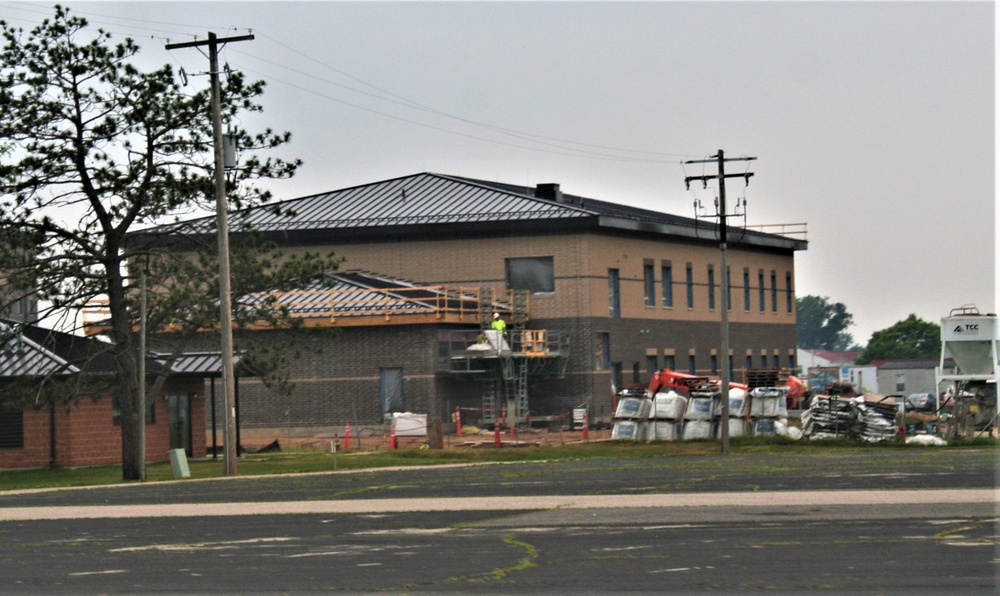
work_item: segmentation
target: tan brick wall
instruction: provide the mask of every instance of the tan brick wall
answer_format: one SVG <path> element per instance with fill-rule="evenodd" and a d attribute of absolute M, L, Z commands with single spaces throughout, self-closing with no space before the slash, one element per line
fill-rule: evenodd
<path fill-rule="evenodd" d="M 608 269 L 619 268 L 621 281 L 621 318 L 691 321 L 717 321 L 720 316 L 723 276 L 719 275 L 720 258 L 719 247 L 653 239 L 586 233 L 529 236 L 511 236 L 491 238 L 421 239 L 324 247 L 345 258 L 342 270 L 359 269 L 424 283 L 443 283 L 455 285 L 501 287 L 505 285 L 505 257 L 553 256 L 557 290 L 552 294 L 539 294 L 532 297 L 532 318 L 604 317 L 608 315 Z M 795 313 L 786 309 L 786 273 L 794 273 L 793 256 L 730 247 L 726 256 L 731 274 L 731 322 L 795 324 Z M 759 312 L 757 288 L 758 272 L 762 268 L 768 285 L 771 270 L 775 271 L 778 290 L 778 311 L 772 312 L 769 285 L 765 312 Z M 665 259 L 673 264 L 674 306 L 666 309 L 661 303 L 662 279 L 661 265 Z M 643 259 L 654 259 L 655 307 L 645 307 L 643 295 Z M 685 267 L 690 261 L 694 276 L 694 308 L 688 310 L 686 300 Z M 743 309 L 743 267 L 749 268 L 752 291 L 751 310 Z M 715 309 L 708 308 L 708 264 L 716 270 Z"/>

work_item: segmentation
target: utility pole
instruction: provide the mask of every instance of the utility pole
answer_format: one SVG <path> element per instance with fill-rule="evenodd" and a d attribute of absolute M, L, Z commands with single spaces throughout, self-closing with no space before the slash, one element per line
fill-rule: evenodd
<path fill-rule="evenodd" d="M 219 267 L 220 305 L 220 321 L 224 401 L 224 455 L 225 475 L 236 475 L 238 454 L 235 405 L 235 381 L 233 347 L 231 293 L 227 205 L 221 110 L 221 93 L 219 79 L 218 46 L 226 43 L 253 40 L 253 34 L 219 39 L 214 32 L 209 32 L 206 40 L 165 45 L 167 50 L 205 46 L 209 47 L 212 123 L 214 147 L 214 172 L 216 191 L 216 207 Z"/>
<path fill-rule="evenodd" d="M 721 264 L 720 279 L 725 280 L 719 285 L 722 289 L 721 327 L 722 371 L 721 383 L 722 421 L 720 425 L 720 435 L 723 454 L 728 454 L 729 448 L 729 385 L 730 381 L 729 346 L 729 323 L 728 319 L 729 299 L 729 278 L 727 264 L 727 217 L 729 217 L 726 204 L 725 178 L 742 177 L 748 182 L 753 173 L 725 174 L 725 162 L 730 161 L 748 161 L 757 159 L 753 157 L 724 158 L 724 151 L 720 149 L 712 160 L 695 160 L 683 162 L 687 164 L 706 163 L 717 163 L 717 175 L 690 176 L 685 178 L 686 187 L 690 190 L 690 181 L 699 179 L 704 183 L 711 179 L 717 179 L 719 186 L 719 198 L 716 215 L 719 219 L 719 235 Z"/>

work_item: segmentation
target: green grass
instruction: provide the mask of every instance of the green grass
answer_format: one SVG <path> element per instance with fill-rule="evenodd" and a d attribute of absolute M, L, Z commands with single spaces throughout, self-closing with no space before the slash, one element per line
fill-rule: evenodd
<path fill-rule="evenodd" d="M 246 454 L 237 460 L 238 475 L 245 476 L 323 472 L 405 466 L 435 465 L 461 463 L 513 462 L 552 460 L 571 460 L 626 457 L 663 457 L 720 454 L 719 441 L 705 440 L 652 443 L 637 443 L 629 441 L 606 441 L 549 446 L 454 448 L 442 450 L 405 449 L 392 451 L 341 452 L 336 454 L 312 449 L 296 449 L 264 454 Z M 797 441 L 780 437 L 738 437 L 730 440 L 730 455 L 770 453 L 778 454 L 862 450 L 998 448 L 998 439 L 984 437 L 943 447 L 908 446 L 898 443 L 864 444 L 844 439 L 834 439 L 818 441 Z M 122 483 L 121 466 L 97 466 L 77 469 L 17 470 L 0 472 L 0 491 L 43 488 L 93 486 Z M 188 462 L 191 478 L 204 479 L 224 476 L 223 460 L 192 460 Z M 173 480 L 170 463 L 147 464 L 147 482 Z"/>

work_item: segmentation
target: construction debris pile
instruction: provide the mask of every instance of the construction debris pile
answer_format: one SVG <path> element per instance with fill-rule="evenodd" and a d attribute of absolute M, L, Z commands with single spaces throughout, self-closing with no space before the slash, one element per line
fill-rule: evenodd
<path fill-rule="evenodd" d="M 836 438 L 846 438 L 871 442 L 890 441 L 896 439 L 898 435 L 897 416 L 900 405 L 881 396 L 866 396 L 850 397 L 819 395 L 813 397 L 809 408 L 802 415 L 802 434 L 811 439 Z"/>

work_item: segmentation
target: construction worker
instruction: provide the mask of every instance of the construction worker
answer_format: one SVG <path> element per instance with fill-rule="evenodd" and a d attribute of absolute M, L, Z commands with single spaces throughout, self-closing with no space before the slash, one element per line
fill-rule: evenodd
<path fill-rule="evenodd" d="M 505 321 L 500 317 L 499 313 L 493 312 L 493 319 L 491 323 L 491 328 L 497 331 L 499 335 L 503 335 L 505 331 L 506 325 Z"/>

